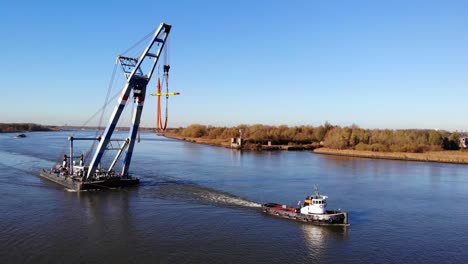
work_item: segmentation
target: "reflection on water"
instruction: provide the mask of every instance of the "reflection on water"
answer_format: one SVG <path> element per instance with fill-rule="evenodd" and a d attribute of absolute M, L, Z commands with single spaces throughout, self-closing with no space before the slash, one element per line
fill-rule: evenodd
<path fill-rule="evenodd" d="M 365 159 L 316 155 L 310 152 L 264 152 L 238 151 L 161 138 L 149 133 L 142 133 L 145 139 L 144 144 L 137 145 L 131 171 L 142 183 L 137 188 L 91 192 L 68 192 L 62 187 L 37 176 L 41 167 L 51 167 L 70 133 L 55 132 L 50 133 L 33 133 L 23 140 L 13 140 L 10 136 L 0 134 L 0 254 L 4 263 L 44 263 L 73 261 L 87 263 L 339 263 L 427 263 L 467 263 L 468 209 L 460 202 L 468 199 L 468 166 L 457 165 Z M 315 226 L 264 215 L 255 201 L 294 204 L 310 192 L 314 184 L 318 184 L 323 192 L 330 196 L 329 208 L 342 208 L 350 213 L 350 227 Z M 443 208 L 443 214 L 456 217 L 442 217 L 435 208 Z"/>
<path fill-rule="evenodd" d="M 122 224 L 122 228 L 125 228 L 125 225 L 129 223 L 129 196 L 133 189 L 127 189 L 125 190 L 118 190 L 96 191 L 77 192 L 76 195 L 78 197 L 81 209 L 85 217 L 88 224 L 97 224 L 101 225 L 109 221 Z M 65 208 L 72 206 L 64 204 Z M 112 221 L 119 218 L 119 222 Z"/>
<path fill-rule="evenodd" d="M 306 224 L 302 224 L 301 227 L 302 234 L 304 239 L 308 255 L 308 259 L 326 260 L 328 252 L 327 251 L 331 240 L 338 241 L 347 239 L 349 227 L 345 226 L 321 226 Z"/>
<path fill-rule="evenodd" d="M 306 224 L 302 224 L 301 229 L 303 236 L 308 248 L 312 250 L 319 248 L 321 248 L 326 244 L 329 239 L 343 240 L 347 239 L 348 233 L 348 226 L 329 226 Z"/>
<path fill-rule="evenodd" d="M 231 159 L 234 164 L 240 164 L 243 154 L 243 150 L 231 149 Z"/>

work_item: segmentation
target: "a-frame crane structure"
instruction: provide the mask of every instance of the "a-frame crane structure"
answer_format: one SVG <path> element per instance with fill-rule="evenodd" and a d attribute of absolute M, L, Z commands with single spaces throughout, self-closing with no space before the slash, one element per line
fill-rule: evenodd
<path fill-rule="evenodd" d="M 133 152 L 135 142 L 139 126 L 146 93 L 146 88 L 151 78 L 165 44 L 169 35 L 171 25 L 162 23 L 156 31 L 151 41 L 139 58 L 134 58 L 119 56 L 118 61 L 122 67 L 127 80 L 126 84 L 121 93 L 118 105 L 115 107 L 109 122 L 102 136 L 96 151 L 89 166 L 89 169 L 85 180 L 91 180 L 96 173 L 96 171 L 118 122 L 128 99 L 131 95 L 135 102 L 135 106 L 132 117 L 132 124 L 130 128 L 129 135 L 123 148 L 117 154 L 115 161 L 116 161 L 126 146 L 127 149 L 121 174 L 122 178 L 127 176 Z M 147 60 L 152 60 L 151 64 L 145 73 L 141 66 Z M 112 170 L 115 163 L 114 161 L 108 171 Z"/>
<path fill-rule="evenodd" d="M 72 189 L 79 190 L 114 187 L 120 187 L 138 184 L 139 180 L 129 175 L 129 168 L 131 163 L 134 146 L 136 140 L 145 99 L 147 86 L 150 81 L 166 43 L 171 29 L 171 25 L 161 23 L 152 37 L 150 42 L 138 58 L 122 56 L 117 56 L 117 61 L 120 65 L 125 75 L 126 83 L 120 94 L 118 102 L 113 111 L 109 121 L 102 135 L 96 138 L 87 138 L 69 137 L 70 145 L 70 156 L 67 158 L 65 154 L 64 165 L 59 169 L 53 168 L 49 170 L 43 169 L 40 174 L 43 177 Z M 98 140 L 99 143 L 89 164 L 85 164 L 75 165 L 73 161 L 74 156 L 73 145 L 73 140 Z M 129 133 L 127 138 L 123 140 L 116 140 L 111 138 L 113 134 L 126 105 L 128 100 L 133 100 L 134 104 L 132 116 L 132 122 L 129 129 Z M 108 168 L 103 168 L 101 162 L 106 151 L 114 148 L 109 146 L 111 141 L 119 141 L 123 142 L 120 146 L 112 162 Z M 115 172 L 114 168 L 121 156 L 125 153 L 121 172 Z"/>

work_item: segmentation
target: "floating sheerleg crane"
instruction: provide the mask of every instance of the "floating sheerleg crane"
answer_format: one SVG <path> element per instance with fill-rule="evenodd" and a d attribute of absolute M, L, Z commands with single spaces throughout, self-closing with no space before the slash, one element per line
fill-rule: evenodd
<path fill-rule="evenodd" d="M 139 180 L 129 175 L 129 169 L 139 126 L 146 93 L 146 88 L 152 76 L 165 45 L 172 26 L 161 22 L 148 45 L 138 58 L 134 58 L 122 56 L 117 56 L 117 62 L 121 65 L 127 82 L 121 92 L 118 102 L 113 111 L 108 124 L 103 134 L 97 138 L 79 138 L 69 137 L 70 145 L 70 157 L 65 156 L 62 168 L 54 168 L 50 170 L 42 170 L 41 176 L 70 188 L 78 190 L 114 187 L 120 187 L 138 184 Z M 135 104 L 132 117 L 132 123 L 130 127 L 128 136 L 119 147 L 115 157 L 107 170 L 102 168 L 101 161 L 106 150 L 113 149 L 108 147 L 111 141 L 118 141 L 111 138 L 121 115 L 129 98 L 133 99 Z M 74 156 L 73 147 L 73 140 L 98 140 L 99 144 L 89 164 L 74 165 L 73 160 Z M 120 173 L 114 171 L 114 167 L 124 152 L 125 152 L 122 169 Z"/>

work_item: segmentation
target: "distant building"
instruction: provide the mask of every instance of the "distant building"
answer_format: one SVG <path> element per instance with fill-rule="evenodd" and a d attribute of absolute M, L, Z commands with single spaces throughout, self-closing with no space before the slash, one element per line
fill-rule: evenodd
<path fill-rule="evenodd" d="M 231 138 L 231 148 L 241 148 L 242 144 L 242 140 L 239 136 L 239 138 Z"/>
<path fill-rule="evenodd" d="M 468 148 L 468 137 L 461 137 L 460 140 L 460 147 L 463 148 Z"/>
<path fill-rule="evenodd" d="M 231 145 L 230 143 L 231 148 L 241 149 L 242 147 L 243 142 L 242 137 L 242 131 L 244 130 L 240 129 L 239 130 L 239 137 L 237 138 L 231 138 Z"/>

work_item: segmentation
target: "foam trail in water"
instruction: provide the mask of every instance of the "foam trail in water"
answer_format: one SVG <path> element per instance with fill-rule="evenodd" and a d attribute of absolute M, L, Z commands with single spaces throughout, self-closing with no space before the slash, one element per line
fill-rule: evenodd
<path fill-rule="evenodd" d="M 215 203 L 231 205 L 234 205 L 246 207 L 261 207 L 261 205 L 257 203 L 246 200 L 239 197 L 224 194 L 220 193 L 210 192 L 205 192 L 207 193 L 200 194 L 200 197 L 204 200 L 206 200 Z"/>
<path fill-rule="evenodd" d="M 151 192 L 146 194 L 157 198 L 175 200 L 195 201 L 200 202 L 221 205 L 245 207 L 251 207 L 256 208 L 262 206 L 259 204 L 231 194 L 214 189 L 185 181 L 172 179 L 158 179 L 157 182 L 151 183 L 147 191 Z"/>

